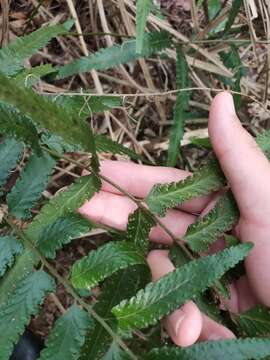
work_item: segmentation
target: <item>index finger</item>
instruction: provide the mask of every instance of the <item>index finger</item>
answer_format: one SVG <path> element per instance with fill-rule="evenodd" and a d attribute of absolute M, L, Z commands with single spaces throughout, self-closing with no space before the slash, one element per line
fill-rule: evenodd
<path fill-rule="evenodd" d="M 142 165 L 136 164 L 129 161 L 118 161 L 106 160 L 101 162 L 101 174 L 106 177 L 137 198 L 145 198 L 153 186 L 158 183 L 163 183 L 176 182 L 182 180 L 191 175 L 191 173 L 187 171 L 168 167 Z M 197 213 L 201 212 L 211 199 L 211 196 L 203 196 L 185 203 L 179 207 L 183 210 L 192 213 Z M 121 194 L 120 191 L 105 181 L 103 181 L 102 188 L 103 191 L 111 192 L 117 194 Z"/>

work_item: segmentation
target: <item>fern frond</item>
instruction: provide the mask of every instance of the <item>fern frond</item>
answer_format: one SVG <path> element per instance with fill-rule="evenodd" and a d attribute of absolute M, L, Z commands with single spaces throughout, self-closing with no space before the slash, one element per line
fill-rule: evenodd
<path fill-rule="evenodd" d="M 149 235 L 151 228 L 155 225 L 155 221 L 147 213 L 142 211 L 141 209 L 137 209 L 135 212 L 130 215 L 128 220 L 127 231 L 123 239 L 132 243 L 146 255 L 149 245 Z"/>
<path fill-rule="evenodd" d="M 153 5 L 152 0 L 137 0 L 136 3 L 136 53 L 140 54 L 142 52 L 143 48 L 144 36 L 145 36 L 147 19 Z"/>
<path fill-rule="evenodd" d="M 15 140 L 10 138 L 6 138 L 3 142 L 0 143 L 0 164 L 1 169 L 0 174 L 0 195 L 1 195 L 3 187 L 9 176 L 11 171 L 15 168 L 18 161 L 22 153 L 23 148 L 21 143 L 20 143 Z"/>
<path fill-rule="evenodd" d="M 167 165 L 173 167 L 176 165 L 182 138 L 183 138 L 186 115 L 186 112 L 188 108 L 189 98 L 189 92 L 184 91 L 177 94 L 176 102 L 174 108 L 173 122 L 171 127 L 170 134 L 168 154 Z M 177 47 L 176 77 L 177 81 L 176 80 L 177 89 L 188 88 L 189 84 L 188 69 L 188 65 L 184 54 L 181 47 Z"/>
<path fill-rule="evenodd" d="M 118 321 L 118 328 L 121 333 L 127 333 L 136 328 L 144 328 L 156 323 L 160 319 L 174 310 L 212 285 L 229 269 L 233 267 L 247 256 L 252 247 L 251 244 L 246 243 L 238 246 L 227 249 L 215 255 L 206 257 L 193 261 L 174 271 L 166 275 L 155 283 L 148 284 L 144 290 L 140 290 L 135 297 L 124 301 L 112 309 L 112 312 L 116 317 Z"/>
<path fill-rule="evenodd" d="M 111 328 L 115 329 L 116 325 L 115 319 L 111 312 L 111 309 L 124 299 L 133 296 L 139 289 L 143 288 L 150 279 L 150 274 L 148 266 L 136 265 L 127 269 L 121 270 L 113 275 L 104 282 L 101 289 L 101 294 L 98 299 L 98 302 L 95 304 L 94 309 L 99 315 L 104 318 L 111 327 Z M 112 338 L 101 325 L 102 324 L 96 322 L 94 328 L 90 330 L 81 353 L 80 360 L 101 359 L 103 356 L 109 349 L 112 343 Z"/>
<path fill-rule="evenodd" d="M 73 23 L 69 21 L 61 25 L 52 26 L 44 27 L 28 35 L 19 38 L 15 41 L 11 43 L 7 46 L 0 50 L 0 66 L 1 72 L 8 76 L 14 75 L 23 68 L 23 64 L 25 60 L 29 58 L 33 55 L 40 49 L 46 46 L 50 40 L 59 35 L 66 34 Z"/>
<path fill-rule="evenodd" d="M 74 144 L 80 144 L 85 150 L 94 154 L 95 150 L 94 139 L 90 128 L 84 120 L 75 117 L 63 108 L 58 106 L 44 97 L 40 96 L 30 89 L 25 89 L 18 87 L 15 80 L 9 79 L 0 73 L 0 100 L 6 102 L 15 107 L 23 114 L 29 116 L 34 123 L 35 124 L 53 133 L 62 137 L 67 143 Z"/>
<path fill-rule="evenodd" d="M 96 190 L 91 176 L 85 176 L 80 178 L 65 190 L 55 196 L 45 205 L 44 205 L 39 213 L 25 231 L 27 238 L 35 244 L 44 227 L 56 221 L 60 217 L 66 216 L 67 214 L 74 213 L 86 200 L 91 198 Z M 2 280 L 0 286 L 0 304 L 7 301 L 19 282 L 25 277 L 31 273 L 34 266 L 39 260 L 33 251 L 29 249 L 25 249 L 22 254 L 18 256 L 15 264 L 8 272 Z"/>
<path fill-rule="evenodd" d="M 126 155 L 130 157 L 132 159 L 137 160 L 142 159 L 140 155 L 137 154 L 132 150 L 122 145 L 117 142 L 112 140 L 108 137 L 103 135 L 97 134 L 95 137 L 96 148 L 97 152 L 102 152 L 115 154 Z"/>
<path fill-rule="evenodd" d="M 45 348 L 41 352 L 39 360 L 50 360 L 54 359 L 61 360 L 77 360 L 79 357 L 81 348 L 84 344 L 86 333 L 93 324 L 92 320 L 90 319 L 89 314 L 82 310 L 77 306 L 73 305 L 68 311 L 57 320 L 53 329 L 47 339 L 45 344 Z"/>
<path fill-rule="evenodd" d="M 15 256 L 21 253 L 23 248 L 21 244 L 12 236 L 1 236 L 0 239 L 0 277 L 3 276 L 3 275 L 8 267 L 12 266 L 13 263 L 15 259 Z"/>
<path fill-rule="evenodd" d="M 76 263 L 72 266 L 71 277 L 71 282 L 75 288 L 91 288 L 98 284 L 98 283 L 111 275 L 117 271 L 132 265 L 143 264 L 145 263 L 144 257 L 142 253 L 138 251 L 137 246 L 128 242 L 120 241 L 118 242 L 111 242 L 100 247 L 96 250 L 91 252 L 85 257 L 75 262 Z"/>
<path fill-rule="evenodd" d="M 81 58 L 59 68 L 59 78 L 64 78 L 79 73 L 89 72 L 94 69 L 97 70 L 105 70 L 119 65 L 128 63 L 144 57 L 148 57 L 165 49 L 171 46 L 171 42 L 170 35 L 164 31 L 154 32 L 145 34 L 142 50 L 140 54 L 136 53 L 136 40 L 129 40 L 124 42 L 120 45 L 117 44 L 109 48 L 102 49 L 97 52 L 86 57 Z"/>
<path fill-rule="evenodd" d="M 46 294 L 55 290 L 55 285 L 53 279 L 46 273 L 42 271 L 36 271 L 21 282 L 13 294 L 9 299 L 7 303 L 0 306 L 0 330 L 1 334 L 0 339 L 0 360 L 8 360 L 12 352 L 14 344 L 18 342 L 19 337 L 24 331 L 25 326 L 30 322 L 31 316 L 37 314 L 39 307 L 42 303 Z"/>
<path fill-rule="evenodd" d="M 28 87 L 30 88 L 39 83 L 40 79 L 45 76 L 54 72 L 55 72 L 55 70 L 51 64 L 47 64 L 43 65 L 40 65 L 29 69 L 25 69 L 19 72 L 14 78 L 14 79 L 19 86 L 24 87 Z"/>
<path fill-rule="evenodd" d="M 210 245 L 227 231 L 231 230 L 234 225 L 235 225 L 239 218 L 239 213 L 237 205 L 231 192 L 226 193 L 228 194 L 223 195 L 215 206 L 207 215 L 202 218 L 200 218 L 193 224 L 189 226 L 186 234 L 185 239 L 188 243 L 192 250 L 198 252 L 206 251 Z"/>
<path fill-rule="evenodd" d="M 55 258 L 57 250 L 61 249 L 63 245 L 70 243 L 72 239 L 80 236 L 87 233 L 91 229 L 91 225 L 89 221 L 83 218 L 78 214 L 68 214 L 67 216 L 58 218 L 57 220 L 44 227 L 41 232 L 38 239 L 37 244 L 38 247 L 45 257 L 52 259 Z"/>
<path fill-rule="evenodd" d="M 252 359 L 257 360 L 266 358 L 270 353 L 270 339 L 250 338 L 252 339 L 242 339 L 226 340 L 203 342 L 194 345 L 186 348 L 172 347 L 166 347 L 152 350 L 149 354 L 142 358 L 145 360 L 197 360 L 206 359 L 211 360 L 224 359 L 243 360 Z"/>
<path fill-rule="evenodd" d="M 39 145 L 38 141 L 39 137 L 36 129 L 31 119 L 27 117 L 22 115 L 13 107 L 0 101 L 0 133 L 11 137 L 19 141 L 23 141 L 25 144 L 29 145 L 34 149 L 38 149 Z"/>
<path fill-rule="evenodd" d="M 211 159 L 203 166 L 191 176 L 182 181 L 165 184 L 160 184 L 154 185 L 147 197 L 146 201 L 151 211 L 161 216 L 165 215 L 167 209 L 172 208 L 183 203 L 188 200 L 207 194 L 220 188 L 226 184 L 226 180 L 216 159 Z"/>
<path fill-rule="evenodd" d="M 31 156 L 27 164 L 23 170 L 20 177 L 17 181 L 15 185 L 10 192 L 7 197 L 7 202 L 10 214 L 20 219 L 25 219 L 31 216 L 30 210 L 37 202 L 41 196 L 43 192 L 47 186 L 51 173 L 52 174 L 56 161 L 51 156 L 44 152 L 41 156 L 34 154 Z"/>
<path fill-rule="evenodd" d="M 241 332 L 243 336 L 254 337 L 270 337 L 270 310 L 262 305 L 257 305 L 257 306 L 240 314 L 234 316 L 234 318 L 238 324 Z"/>

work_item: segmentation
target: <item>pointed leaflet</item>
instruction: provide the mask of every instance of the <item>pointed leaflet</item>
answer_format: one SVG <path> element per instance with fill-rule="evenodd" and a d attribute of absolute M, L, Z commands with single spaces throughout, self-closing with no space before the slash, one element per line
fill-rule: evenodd
<path fill-rule="evenodd" d="M 91 225 L 89 221 L 83 218 L 78 214 L 68 214 L 67 216 L 58 218 L 58 219 L 50 224 L 45 226 L 42 230 L 38 239 L 37 245 L 39 249 L 44 255 L 46 257 L 52 259 L 56 257 L 56 251 L 60 249 L 65 245 L 71 242 L 73 238 L 75 238 L 87 233 L 91 229 Z"/>
<path fill-rule="evenodd" d="M 72 266 L 71 277 L 71 282 L 75 288 L 92 288 L 107 277 L 119 270 L 131 266 L 131 265 L 144 264 L 145 262 L 143 254 L 138 250 L 136 245 L 128 242 L 120 241 L 118 242 L 111 242 L 100 247 L 96 250 L 92 251 L 85 257 L 75 262 L 76 263 Z"/>
<path fill-rule="evenodd" d="M 30 210 L 37 202 L 46 188 L 54 168 L 56 162 L 51 156 L 44 152 L 43 152 L 41 156 L 34 154 L 31 156 L 28 162 L 22 172 L 20 177 L 17 181 L 15 185 L 10 192 L 7 197 L 7 202 L 10 214 L 20 219 L 25 219 L 31 216 Z"/>
<path fill-rule="evenodd" d="M 36 53 L 36 51 L 46 46 L 51 39 L 59 35 L 67 33 L 72 24 L 73 23 L 69 21 L 61 25 L 51 26 L 42 28 L 28 35 L 19 38 L 5 47 L 0 50 L 0 68 L 2 73 L 9 76 L 15 75 L 18 71 L 22 69 L 24 61 Z"/>
<path fill-rule="evenodd" d="M 251 244 L 246 243 L 223 251 L 215 255 L 206 257 L 193 261 L 166 275 L 155 283 L 148 284 L 145 289 L 139 291 L 136 296 L 129 300 L 125 300 L 111 310 L 116 317 L 118 322 L 119 331 L 125 333 L 135 328 L 144 328 L 154 324 L 164 316 L 168 314 L 215 283 L 224 273 L 246 257 L 252 247 Z"/>
<path fill-rule="evenodd" d="M 128 217 L 127 233 L 123 236 L 125 240 L 133 243 L 139 249 L 140 249 L 145 255 L 147 251 L 149 246 L 149 234 L 151 229 L 155 224 L 155 222 L 151 216 L 145 212 L 140 209 L 138 209 Z"/>
<path fill-rule="evenodd" d="M 245 336 L 253 337 L 257 336 L 266 337 L 270 337 L 270 310 L 262 305 L 259 305 L 243 313 L 236 315 L 234 315 L 234 319 L 238 324 L 240 332 Z"/>
<path fill-rule="evenodd" d="M 45 346 L 40 355 L 39 360 L 49 360 L 53 359 L 62 360 L 77 360 L 79 357 L 80 351 L 85 339 L 86 333 L 93 324 L 89 317 L 89 314 L 82 310 L 77 306 L 73 305 L 68 311 L 57 320 L 51 332 L 46 341 Z"/>
<path fill-rule="evenodd" d="M 68 189 L 62 191 L 56 195 L 45 205 L 44 205 L 39 213 L 25 231 L 26 236 L 34 243 L 36 243 L 39 236 L 43 229 L 51 223 L 55 222 L 57 218 L 62 217 L 75 211 L 88 199 L 91 198 L 96 190 L 91 176 L 84 176 L 75 181 Z M 33 267 L 39 260 L 35 254 L 29 249 L 25 249 L 23 253 L 19 256 L 14 265 L 0 282 L 0 304 L 5 303 L 18 285 L 19 281 L 32 272 Z"/>
<path fill-rule="evenodd" d="M 99 51 L 86 57 L 83 57 L 59 68 L 59 77 L 64 78 L 79 73 L 89 72 L 94 69 L 97 70 L 105 70 L 121 64 L 125 64 L 143 57 L 148 57 L 165 49 L 171 46 L 170 34 L 165 31 L 157 32 L 147 33 L 144 37 L 143 48 L 140 54 L 136 53 L 136 40 L 131 39 L 124 42 L 120 45 L 117 44 L 111 47 L 102 49 Z"/>
<path fill-rule="evenodd" d="M 111 309 L 119 303 L 120 301 L 133 295 L 147 283 L 150 279 L 150 274 L 148 266 L 135 265 L 127 269 L 121 270 L 106 280 L 102 286 L 101 290 L 101 294 L 98 298 L 98 302 L 94 305 L 94 309 L 98 314 L 100 316 L 105 319 L 112 329 L 116 329 L 116 322 L 114 317 L 111 313 Z M 80 360 L 92 360 L 101 359 L 104 354 L 108 351 L 112 343 L 112 338 L 99 322 L 95 322 L 95 326 L 89 333 L 86 341 L 81 353 Z"/>
<path fill-rule="evenodd" d="M 0 133 L 11 137 L 24 142 L 25 144 L 29 145 L 34 149 L 40 148 L 39 147 L 38 141 L 39 137 L 37 131 L 31 119 L 27 117 L 20 114 L 14 107 L 0 101 Z"/>
<path fill-rule="evenodd" d="M 154 185 L 147 197 L 146 201 L 151 211 L 161 216 L 165 215 L 167 209 L 172 208 L 183 203 L 188 200 L 207 194 L 220 188 L 226 184 L 226 180 L 216 159 L 210 159 L 197 171 L 191 176 L 182 181 L 165 184 L 160 184 Z"/>
<path fill-rule="evenodd" d="M 0 194 L 1 196 L 3 186 L 7 180 L 10 174 L 10 173 L 15 167 L 21 155 L 23 149 L 21 144 L 15 140 L 13 139 L 7 138 L 2 142 L 0 144 Z M 0 131 L 1 133 L 1 128 Z"/>
<path fill-rule="evenodd" d="M 12 352 L 14 344 L 18 342 L 20 336 L 24 331 L 25 326 L 30 322 L 32 315 L 36 315 L 39 309 L 39 305 L 41 305 L 47 293 L 54 291 L 55 285 L 53 279 L 46 273 L 42 271 L 36 271 L 21 282 L 19 284 L 12 297 L 10 297 L 7 303 L 0 306 L 0 331 L 1 335 L 0 340 L 0 359 L 8 359 Z"/>
<path fill-rule="evenodd" d="M 19 86 L 24 87 L 28 87 L 30 88 L 39 83 L 41 78 L 45 76 L 54 72 L 56 72 L 55 71 L 54 67 L 50 64 L 44 64 L 46 65 L 41 65 L 28 69 L 26 69 L 18 73 L 14 78 Z"/>
<path fill-rule="evenodd" d="M 265 339 L 256 338 L 252 339 L 247 339 L 227 340 L 203 342 L 186 348 L 172 347 L 166 347 L 152 350 L 149 354 L 142 358 L 145 360 L 200 360 L 204 359 L 211 360 L 227 359 L 238 360 L 245 360 L 252 359 L 257 360 L 266 358 L 266 356 L 270 355 L 270 339 Z"/>
<path fill-rule="evenodd" d="M 146 31 L 146 27 L 147 19 L 153 5 L 151 0 L 137 0 L 136 3 L 136 53 L 141 54 L 143 50 L 143 46 L 144 38 Z"/>
<path fill-rule="evenodd" d="M 0 236 L 0 278 L 5 273 L 6 269 L 12 265 L 15 259 L 15 256 L 22 252 L 23 247 L 22 246 L 13 236 Z"/>
<path fill-rule="evenodd" d="M 9 79 L 0 72 L 0 100 L 4 101 L 17 108 L 21 113 L 30 117 L 35 124 L 40 126 L 55 134 L 61 136 L 68 144 L 80 144 L 84 150 L 88 151 L 94 154 L 95 150 L 94 140 L 91 133 L 91 129 L 86 122 L 79 118 L 75 117 L 63 108 L 58 106 L 44 97 L 40 96 L 30 89 L 24 89 L 18 86 L 15 80 Z"/>
<path fill-rule="evenodd" d="M 233 0 L 231 8 L 229 14 L 227 22 L 226 22 L 223 34 L 222 34 L 223 36 L 229 32 L 236 18 L 239 13 L 241 6 L 243 2 L 243 0 Z"/>
<path fill-rule="evenodd" d="M 185 119 L 186 115 L 185 115 L 188 108 L 189 98 L 189 91 L 180 91 L 177 95 L 176 101 L 174 109 L 173 123 L 170 132 L 170 136 L 168 154 L 167 165 L 173 167 L 176 165 L 182 138 L 184 134 Z M 176 81 L 177 89 L 188 88 L 189 84 L 188 67 L 184 52 L 183 52 L 181 47 L 177 47 L 176 77 Z"/>
<path fill-rule="evenodd" d="M 227 231 L 231 230 L 234 225 L 235 225 L 239 218 L 239 213 L 237 205 L 231 192 L 229 192 L 221 197 L 215 206 L 207 215 L 203 217 L 198 219 L 195 223 L 189 226 L 186 234 L 185 239 L 188 243 L 192 250 L 198 252 L 206 251 L 209 247 L 216 240 Z"/>

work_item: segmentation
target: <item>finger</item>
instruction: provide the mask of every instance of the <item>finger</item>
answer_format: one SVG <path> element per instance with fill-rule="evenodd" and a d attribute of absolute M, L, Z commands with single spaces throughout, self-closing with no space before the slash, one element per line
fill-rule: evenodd
<path fill-rule="evenodd" d="M 222 325 L 218 323 L 209 317 L 204 314 L 202 314 L 202 330 L 199 339 L 201 341 L 216 340 L 227 339 L 231 339 L 235 338 L 235 336 L 229 329 Z"/>
<path fill-rule="evenodd" d="M 243 217 L 249 219 L 253 222 L 257 220 L 261 223 L 264 219 L 267 225 L 269 221 L 270 209 L 270 189 L 268 185 L 270 177 L 270 167 L 267 159 L 257 145 L 255 141 L 252 137 L 242 126 L 236 115 L 232 96 L 229 93 L 225 92 L 216 96 L 211 106 L 209 121 L 209 132 L 212 145 L 224 172 L 229 182 Z"/>
<path fill-rule="evenodd" d="M 263 304 L 270 306 L 270 262 L 269 264 L 270 252 L 269 239 L 270 225 L 269 221 L 270 215 L 270 189 L 269 185 L 270 175 L 270 166 L 268 161 L 256 144 L 253 138 L 244 130 L 236 116 L 234 110 L 232 98 L 228 93 L 222 93 L 215 98 L 211 107 L 209 125 L 209 131 L 211 140 L 215 151 L 218 157 L 225 174 L 228 179 L 237 202 L 240 209 L 241 216 L 240 221 L 237 227 L 237 232 L 241 240 L 253 242 L 255 246 L 245 261 L 248 278 L 256 296 Z"/>
<path fill-rule="evenodd" d="M 96 223 L 98 223 L 121 230 L 126 230 L 129 215 L 136 210 L 136 204 L 128 198 L 120 195 L 110 193 L 103 191 L 98 192 L 91 200 L 86 202 L 79 210 L 82 215 Z M 165 217 L 161 219 L 164 225 L 169 228 L 176 237 L 182 237 L 186 232 L 188 226 L 196 220 L 195 216 L 187 213 L 172 209 L 168 211 Z M 161 243 L 169 244 L 173 241 L 166 232 L 159 226 L 152 227 L 150 234 L 150 240 Z"/>
<path fill-rule="evenodd" d="M 200 335 L 202 327 L 202 316 L 198 308 L 194 302 L 190 301 L 183 306 L 165 318 L 164 323 L 166 329 L 168 333 L 176 345 L 183 346 L 189 346 L 196 342 Z M 168 252 L 161 250 L 154 250 L 149 253 L 147 260 L 151 270 L 153 281 L 157 280 L 166 274 L 174 270 L 174 267 L 168 257 Z"/>
<path fill-rule="evenodd" d="M 139 165 L 128 161 L 113 161 L 107 160 L 101 162 L 101 174 L 107 177 L 115 183 L 134 196 L 140 198 L 144 198 L 155 184 L 173 182 L 182 180 L 191 175 L 189 172 L 183 170 L 167 167 Z M 187 202 L 180 207 L 184 210 L 193 213 L 198 213 L 205 207 L 211 197 L 209 196 L 204 196 Z M 103 180 L 102 190 L 118 194 L 120 193 L 116 188 L 104 181 Z"/>

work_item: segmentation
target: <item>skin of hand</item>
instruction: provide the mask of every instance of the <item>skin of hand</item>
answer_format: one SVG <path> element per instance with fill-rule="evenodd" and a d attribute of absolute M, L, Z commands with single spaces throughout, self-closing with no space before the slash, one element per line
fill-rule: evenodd
<path fill-rule="evenodd" d="M 254 246 L 249 256 L 245 261 L 246 275 L 231 285 L 231 297 L 227 304 L 232 312 L 239 312 L 244 311 L 258 303 L 270 306 L 270 247 L 269 243 L 270 225 L 270 163 L 258 147 L 255 141 L 242 126 L 236 115 L 232 96 L 227 92 L 222 92 L 215 97 L 210 108 L 209 121 L 209 132 L 211 143 L 240 209 L 240 219 L 235 229 L 235 233 L 241 241 L 253 242 Z M 164 326 L 172 339 L 178 346 L 189 346 L 198 341 L 234 338 L 234 334 L 228 329 L 201 313 L 197 306 L 194 302 L 190 301 L 164 319 Z M 111 161 L 103 161 L 101 165 L 101 173 L 138 198 L 144 198 L 155 183 L 162 183 L 181 180 L 190 175 L 187 171 L 164 167 L 154 167 L 135 164 L 131 162 Z M 104 224 L 120 230 L 126 230 L 129 214 L 136 210 L 136 205 L 128 198 L 120 194 L 118 190 L 104 182 L 101 191 L 79 209 L 81 214 L 95 222 Z M 218 196 L 214 195 L 192 200 L 175 209 L 170 209 L 164 218 L 160 219 L 176 236 L 180 237 L 184 236 L 188 226 L 196 220 L 196 215 L 203 216 L 214 206 Z M 149 253 L 147 260 L 151 270 L 153 281 L 158 279 L 175 268 L 168 257 L 168 251 L 160 250 L 154 250 Z M 150 240 L 158 243 L 171 244 L 171 238 L 157 225 L 150 231 Z M 222 248 L 222 241 L 218 241 L 215 245 L 215 251 Z"/>

